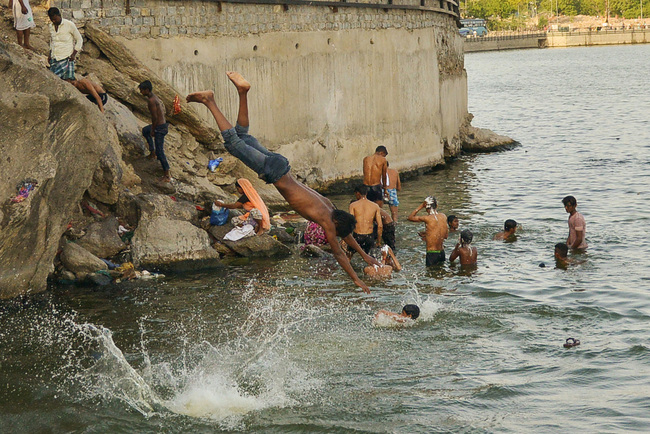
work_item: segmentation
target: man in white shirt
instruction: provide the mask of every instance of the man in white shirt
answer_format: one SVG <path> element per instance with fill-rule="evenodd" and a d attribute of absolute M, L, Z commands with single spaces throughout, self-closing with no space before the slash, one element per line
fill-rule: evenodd
<path fill-rule="evenodd" d="M 48 10 L 48 16 L 51 22 L 49 25 L 51 39 L 50 46 L 50 54 L 48 58 L 50 65 L 50 70 L 64 80 L 74 80 L 75 60 L 76 55 L 82 48 L 82 37 L 74 23 L 69 20 L 62 18 L 58 8 L 53 7 Z"/>

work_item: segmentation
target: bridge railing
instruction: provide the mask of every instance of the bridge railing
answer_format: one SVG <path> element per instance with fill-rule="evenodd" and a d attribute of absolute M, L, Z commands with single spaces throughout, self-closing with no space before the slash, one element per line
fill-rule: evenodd
<path fill-rule="evenodd" d="M 373 0 L 362 0 L 350 1 L 342 0 L 338 1 L 304 0 L 219 0 L 219 2 L 224 3 L 263 4 L 272 5 L 280 5 L 286 8 L 292 5 L 309 6 L 325 6 L 333 9 L 344 8 L 368 8 L 389 10 L 394 9 L 401 10 L 417 10 L 443 13 L 460 19 L 459 4 L 459 0 Z"/>
<path fill-rule="evenodd" d="M 468 43 L 480 42 L 485 41 L 500 41 L 520 39 L 533 38 L 546 38 L 547 36 L 546 32 L 535 32 L 531 31 L 529 32 L 519 32 L 508 34 L 497 35 L 491 36 L 473 37 L 469 37 L 465 38 L 465 42 Z"/>

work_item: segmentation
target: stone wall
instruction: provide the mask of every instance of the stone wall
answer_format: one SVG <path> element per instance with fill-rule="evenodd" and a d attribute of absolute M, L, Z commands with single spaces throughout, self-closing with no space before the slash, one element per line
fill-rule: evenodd
<path fill-rule="evenodd" d="M 103 8 L 97 6 L 101 0 L 60 0 L 57 5 L 65 10 L 68 6 L 78 21 L 91 20 L 123 42 L 143 63 L 183 93 L 213 88 L 218 103 L 228 118 L 234 120 L 237 108 L 237 96 L 224 73 L 229 70 L 239 70 L 253 85 L 249 100 L 253 134 L 268 148 L 284 154 L 290 159 L 294 173 L 314 187 L 325 187 L 330 183 L 360 175 L 362 158 L 380 145 L 388 146 L 391 166 L 401 171 L 434 166 L 444 162 L 445 149 L 457 149 L 458 133 L 467 113 L 467 86 L 463 60 L 463 46 L 453 16 L 435 11 L 292 5 L 274 5 L 208 2 L 132 0 L 127 11 L 124 2 L 103 1 Z M 203 109 L 200 115 L 214 124 L 208 111 Z"/>

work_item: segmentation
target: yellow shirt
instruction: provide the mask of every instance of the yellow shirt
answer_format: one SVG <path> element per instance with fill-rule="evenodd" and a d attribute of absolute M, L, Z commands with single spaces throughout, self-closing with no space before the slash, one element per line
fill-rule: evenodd
<path fill-rule="evenodd" d="M 59 61 L 70 57 L 74 51 L 80 52 L 82 48 L 83 39 L 75 24 L 71 21 L 66 19 L 62 19 L 61 23 L 56 31 L 54 24 L 50 21 L 49 26 L 51 39 L 50 46 L 51 58 L 55 61 Z"/>

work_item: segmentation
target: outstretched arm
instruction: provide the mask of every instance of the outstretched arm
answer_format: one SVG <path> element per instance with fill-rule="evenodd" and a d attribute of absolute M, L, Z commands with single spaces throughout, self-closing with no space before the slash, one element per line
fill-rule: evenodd
<path fill-rule="evenodd" d="M 370 293 L 368 286 L 360 279 L 352 267 L 350 262 L 338 243 L 335 232 L 330 228 L 322 228 L 325 230 L 325 234 L 331 249 L 334 256 L 337 261 L 350 277 L 356 285 L 366 293 Z M 358 245 L 355 240 L 354 244 Z"/>
<path fill-rule="evenodd" d="M 243 204 L 241 202 L 237 202 L 229 204 L 225 204 L 222 200 L 216 200 L 215 199 L 214 204 L 221 207 L 229 209 L 239 209 L 243 208 Z"/>

